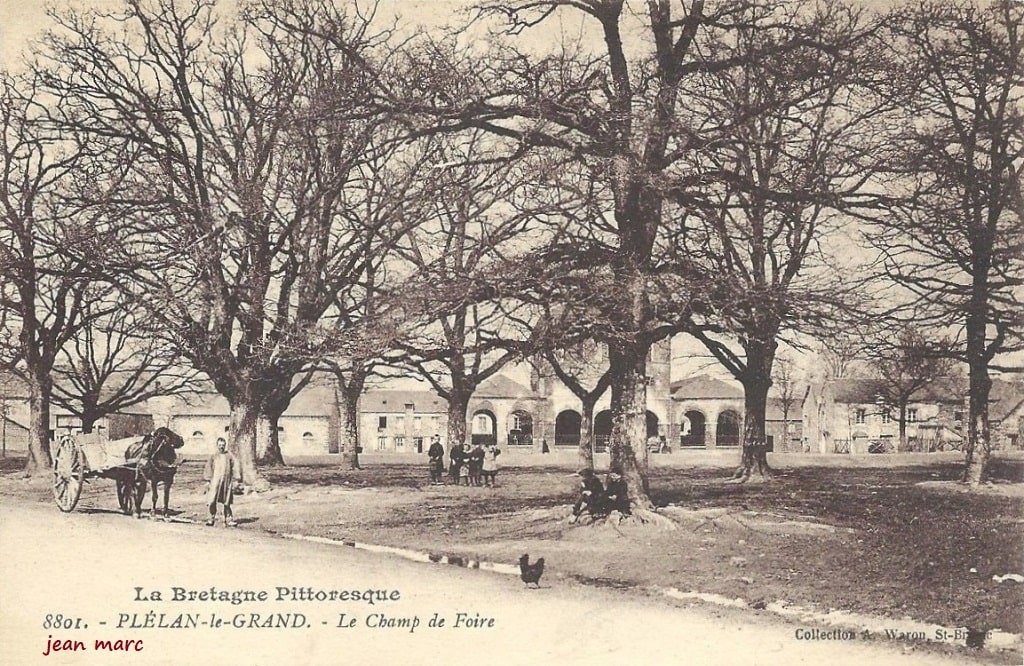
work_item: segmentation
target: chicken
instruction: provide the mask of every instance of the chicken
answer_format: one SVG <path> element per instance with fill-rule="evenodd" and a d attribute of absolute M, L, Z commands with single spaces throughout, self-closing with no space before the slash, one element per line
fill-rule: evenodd
<path fill-rule="evenodd" d="M 539 588 L 539 581 L 543 573 L 545 561 L 543 557 L 537 559 L 533 564 L 529 563 L 529 554 L 523 554 L 519 560 L 521 575 L 521 579 L 528 585 L 532 583 Z"/>

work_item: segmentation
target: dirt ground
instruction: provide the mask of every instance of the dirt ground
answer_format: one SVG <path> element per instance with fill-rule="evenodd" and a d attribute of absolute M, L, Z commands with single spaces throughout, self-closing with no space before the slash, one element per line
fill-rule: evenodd
<path fill-rule="evenodd" d="M 386 464 L 351 472 L 334 466 L 295 466 L 266 470 L 273 490 L 236 499 L 235 512 L 244 529 L 297 533 L 407 547 L 512 564 L 523 553 L 547 558 L 547 576 L 565 577 L 600 586 L 634 588 L 656 585 L 770 602 L 780 600 L 825 611 L 835 609 L 981 629 L 1024 633 L 1024 583 L 992 581 L 995 575 L 1024 572 L 1024 496 L 1000 489 L 1018 489 L 1024 480 L 1024 461 L 995 461 L 995 491 L 964 493 L 953 483 L 959 467 L 947 463 L 891 469 L 808 467 L 779 470 L 771 483 L 743 485 L 725 484 L 726 473 L 720 468 L 652 468 L 652 498 L 678 525 L 678 530 L 570 524 L 565 520 L 578 483 L 571 466 L 502 468 L 497 489 L 427 485 L 425 465 Z M 172 508 L 188 518 L 205 516 L 201 462 L 183 464 L 172 497 Z M 52 502 L 47 482 L 21 480 L 19 459 L 0 460 L 0 496 L 35 502 Z M 117 511 L 113 481 L 98 479 L 86 485 L 77 511 Z"/>

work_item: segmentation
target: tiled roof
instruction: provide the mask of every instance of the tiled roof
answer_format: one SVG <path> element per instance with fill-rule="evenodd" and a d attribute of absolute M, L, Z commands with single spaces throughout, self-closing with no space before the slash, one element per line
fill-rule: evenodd
<path fill-rule="evenodd" d="M 0 370 L 0 396 L 11 398 L 24 398 L 28 397 L 28 386 L 26 382 L 12 372 Z"/>
<path fill-rule="evenodd" d="M 878 395 L 884 385 L 881 379 L 874 378 L 845 378 L 831 381 L 830 386 L 835 402 L 846 404 L 875 404 Z M 989 414 L 991 420 L 1000 421 L 1024 402 L 1024 383 L 1008 381 L 1000 378 L 993 378 L 989 398 Z M 965 399 L 967 394 L 966 379 L 948 377 L 938 379 L 916 393 L 911 401 L 917 403 L 961 404 Z"/>
<path fill-rule="evenodd" d="M 736 382 L 728 382 L 705 375 L 678 380 L 671 383 L 672 398 L 677 401 L 707 399 L 742 399 L 744 394 L 741 386 Z"/>
<path fill-rule="evenodd" d="M 441 414 L 447 412 L 447 403 L 434 392 L 425 390 L 371 390 L 364 393 L 360 400 L 359 411 L 363 413 L 390 413 L 405 412 L 405 404 L 412 404 L 415 413 Z"/>
<path fill-rule="evenodd" d="M 535 393 L 531 391 L 529 387 L 523 385 L 502 374 L 496 374 L 484 381 L 477 389 L 474 393 L 474 398 L 485 398 L 536 397 Z"/>

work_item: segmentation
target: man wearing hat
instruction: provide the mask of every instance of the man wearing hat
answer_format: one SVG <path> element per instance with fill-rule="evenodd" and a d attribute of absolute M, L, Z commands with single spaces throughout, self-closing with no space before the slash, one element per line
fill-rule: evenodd
<path fill-rule="evenodd" d="M 630 507 L 627 488 L 624 480 L 619 472 L 611 471 L 608 475 L 606 482 L 605 497 L 605 510 L 609 512 L 613 511 L 617 511 L 624 515 L 630 515 Z"/>
<path fill-rule="evenodd" d="M 577 473 L 582 479 L 581 483 L 580 496 L 573 509 L 572 523 L 576 523 L 585 509 L 595 518 L 606 514 L 604 507 L 605 490 L 601 482 L 590 468 L 584 468 Z"/>

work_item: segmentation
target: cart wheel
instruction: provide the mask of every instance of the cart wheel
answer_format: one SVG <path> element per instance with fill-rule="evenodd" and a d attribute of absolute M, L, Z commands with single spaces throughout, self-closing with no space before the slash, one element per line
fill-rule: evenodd
<path fill-rule="evenodd" d="M 57 446 L 53 459 L 53 483 L 54 499 L 59 509 L 63 512 L 69 512 L 74 509 L 80 496 L 85 476 L 84 461 L 82 453 L 72 436 L 64 435 L 58 441 Z"/>
<path fill-rule="evenodd" d="M 124 515 L 129 515 L 133 512 L 134 506 L 134 488 L 131 480 L 124 476 L 119 476 L 116 481 L 117 493 L 119 506 Z"/>

